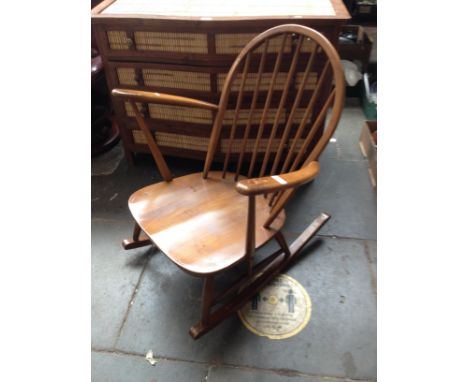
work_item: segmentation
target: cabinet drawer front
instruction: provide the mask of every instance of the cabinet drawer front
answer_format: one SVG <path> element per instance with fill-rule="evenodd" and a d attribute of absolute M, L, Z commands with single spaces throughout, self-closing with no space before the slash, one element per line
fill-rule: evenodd
<path fill-rule="evenodd" d="M 166 105 L 158 105 L 149 103 L 147 106 L 149 117 L 153 119 L 182 122 L 187 122 L 199 124 L 206 124 L 211 125 L 213 122 L 212 112 L 208 110 L 189 107 Z M 134 117 L 135 115 L 129 102 L 125 102 L 125 110 L 128 117 Z M 142 111 L 143 107 L 141 103 L 137 103 L 138 110 Z"/>
<path fill-rule="evenodd" d="M 196 136 L 169 132 L 153 132 L 155 138 L 158 144 L 162 149 L 167 148 L 191 150 L 192 151 L 198 151 L 205 154 L 209 145 L 209 137 Z M 133 140 L 135 144 L 146 145 L 147 141 L 142 131 L 137 129 L 133 129 L 132 134 Z M 231 154 L 238 154 L 242 151 L 243 143 L 243 139 L 233 139 L 230 150 Z M 244 148 L 245 153 L 253 153 L 256 142 L 256 139 L 246 139 L 245 150 Z M 269 142 L 269 139 L 260 139 L 257 152 L 265 152 Z M 220 144 L 220 149 L 221 153 L 225 153 L 228 151 L 229 141 L 228 139 L 221 139 Z M 273 152 L 276 152 L 280 142 L 280 139 L 274 139 L 272 142 L 272 146 Z M 294 151 L 298 152 L 304 140 L 299 138 Z"/>
<path fill-rule="evenodd" d="M 284 72 L 278 72 L 273 88 L 274 91 L 282 91 L 285 87 L 288 73 Z M 244 91 L 249 92 L 254 92 L 256 85 L 257 77 L 257 73 L 248 73 L 244 85 Z M 271 83 L 273 74 L 268 72 L 263 74 L 259 86 L 259 91 L 268 91 Z M 311 90 L 315 89 L 317 78 L 317 72 L 311 72 L 306 83 L 305 88 L 307 90 Z M 224 72 L 217 75 L 218 92 L 222 91 L 227 76 Z M 230 91 L 239 92 L 242 80 L 242 76 L 237 76 L 234 80 Z M 304 72 L 298 72 L 293 84 L 297 89 L 303 80 L 304 76 Z"/>
<path fill-rule="evenodd" d="M 258 35 L 258 33 L 217 33 L 215 36 L 215 50 L 216 54 L 238 54 L 252 39 Z M 283 37 L 279 36 L 271 39 L 268 46 L 267 53 L 273 53 L 281 51 L 282 39 Z M 283 52 L 289 54 L 292 50 L 292 41 L 291 36 L 287 36 Z M 262 48 L 258 48 L 253 52 L 260 53 Z"/>
<path fill-rule="evenodd" d="M 248 121 L 250 113 L 250 108 L 244 108 L 239 110 L 237 118 L 237 125 L 242 126 L 246 125 Z M 235 115 L 235 110 L 231 109 L 226 109 L 223 120 L 223 125 L 230 126 L 233 124 Z M 263 114 L 263 109 L 255 109 L 252 111 L 251 122 L 254 125 L 259 125 Z M 266 114 L 264 124 L 272 124 L 275 119 L 275 112 L 270 112 Z M 279 123 L 285 123 L 286 119 L 286 112 L 284 109 L 280 115 Z"/>
<path fill-rule="evenodd" d="M 183 53 L 199 53 L 204 54 L 208 53 L 208 46 L 207 35 L 203 33 L 187 33 L 171 32 L 149 31 L 135 31 L 131 32 L 123 30 L 108 30 L 107 35 L 108 45 L 111 50 L 127 50 L 164 52 Z"/>
<path fill-rule="evenodd" d="M 119 85 L 142 86 L 160 88 L 190 90 L 209 92 L 211 84 L 210 81 L 210 74 L 208 73 L 177 70 L 171 70 L 156 68 L 140 68 L 120 66 L 115 68 Z"/>
<path fill-rule="evenodd" d="M 183 65 L 212 66 L 222 67 L 228 69 L 238 54 L 255 36 L 273 26 L 282 24 L 277 20 L 271 20 L 263 23 L 253 20 L 246 23 L 237 21 L 203 24 L 196 21 L 185 21 L 181 24 L 168 20 L 147 20 L 141 21 L 121 19 L 106 21 L 102 20 L 95 26 L 95 30 L 99 51 L 109 60 L 162 63 Z M 335 43 L 338 36 L 336 26 L 319 23 L 314 20 L 303 20 L 299 23 L 314 28 L 323 34 Z M 267 52 L 267 62 L 273 62 L 283 43 L 281 35 L 270 40 Z M 288 36 L 285 41 L 283 51 L 287 55 L 293 54 L 296 36 Z M 306 46 L 301 50 L 305 53 L 311 50 L 312 46 Z M 259 57 L 261 53 L 259 47 L 253 56 Z"/>
<path fill-rule="evenodd" d="M 166 132 L 154 132 L 155 139 L 159 145 L 157 146 L 174 148 L 191 150 L 206 153 L 209 145 L 209 137 L 204 137 L 181 134 Z M 135 144 L 147 144 L 146 138 L 141 130 L 132 130 L 133 137 Z"/>
<path fill-rule="evenodd" d="M 125 66 L 128 64 L 112 64 L 110 69 L 115 71 L 117 81 L 113 87 L 122 86 L 133 86 L 146 87 L 160 89 L 172 89 L 183 90 L 205 93 L 210 93 L 212 88 L 210 70 L 203 71 L 190 71 L 189 67 L 185 70 L 178 70 L 164 69 L 157 67 L 147 67 Z M 257 78 L 257 73 L 248 73 L 246 79 L 244 86 L 244 92 L 254 92 Z M 267 92 L 270 86 L 272 79 L 272 72 L 265 72 L 262 76 L 259 86 L 259 92 Z M 287 72 L 278 72 L 273 88 L 274 91 L 283 91 L 287 78 Z M 228 73 L 213 73 L 216 77 L 217 93 L 221 93 Z M 305 86 L 305 90 L 314 90 L 317 82 L 317 72 L 311 72 Z M 298 89 L 304 77 L 304 72 L 298 72 L 293 81 L 293 86 Z M 237 76 L 234 81 L 231 89 L 234 93 L 239 91 L 242 79 L 241 76 Z"/>
<path fill-rule="evenodd" d="M 186 53 L 232 55 L 236 55 L 259 33 L 213 33 L 214 39 L 214 48 L 209 52 L 208 42 L 209 38 L 209 33 L 186 33 L 154 31 L 142 31 L 108 30 L 107 35 L 108 45 L 111 50 L 126 50 Z M 282 37 L 280 36 L 270 39 L 267 53 L 275 53 L 281 51 Z M 287 36 L 283 51 L 285 53 L 291 53 L 292 49 L 292 41 L 291 36 Z M 261 47 L 254 52 L 261 53 Z"/>

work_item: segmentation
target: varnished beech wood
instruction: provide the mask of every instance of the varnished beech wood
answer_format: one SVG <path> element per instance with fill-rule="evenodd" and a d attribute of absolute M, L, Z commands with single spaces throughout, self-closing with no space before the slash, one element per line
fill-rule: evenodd
<path fill-rule="evenodd" d="M 313 106 L 320 95 L 327 90 L 325 84 L 327 76 L 333 74 L 334 84 L 334 100 L 330 121 L 325 129 L 329 138 L 336 128 L 344 104 L 345 88 L 344 76 L 339 57 L 331 43 L 319 32 L 299 25 L 288 24 L 272 28 L 260 34 L 250 41 L 241 51 L 232 66 L 227 75 L 219 103 L 219 109 L 215 120 L 206 158 L 203 176 L 206 177 L 212 164 L 216 150 L 217 150 L 223 124 L 224 115 L 226 111 L 232 85 L 247 56 L 256 49 L 261 48 L 262 54 L 253 97 L 251 111 L 256 105 L 259 85 L 263 72 L 263 64 L 269 41 L 274 37 L 289 34 L 293 34 L 304 37 L 316 43 L 326 56 L 327 62 L 321 74 L 315 91 L 303 115 L 298 132 L 294 138 L 294 144 L 299 140 L 305 128 L 313 110 Z M 253 176 L 254 162 L 259 150 L 258 139 L 262 129 L 266 113 L 269 109 L 271 100 L 269 91 L 265 101 L 263 112 L 256 140 L 248 173 L 248 177 Z M 246 139 L 249 132 L 251 115 L 249 115 L 249 121 L 245 130 L 243 145 L 237 165 L 236 175 L 241 168 Z M 282 48 L 277 54 L 272 78 L 274 82 L 277 67 L 283 56 Z M 317 146 L 321 149 L 315 157 L 316 159 L 328 141 L 321 137 L 320 142 Z M 304 144 L 300 149 L 300 159 L 304 158 L 304 151 L 309 148 Z M 294 149 L 290 147 L 287 161 L 293 159 Z M 323 106 L 320 112 L 326 111 L 329 105 Z M 314 157 L 309 156 L 306 161 L 312 161 Z M 283 166 L 283 172 L 287 172 L 287 166 Z M 262 175 L 265 169 L 264 165 L 261 171 Z M 273 89 L 270 83 L 269 90 Z M 297 49 L 295 55 L 299 53 Z"/>
<path fill-rule="evenodd" d="M 162 176 L 165 181 L 172 181 L 172 175 L 165 161 L 159 148 L 155 141 L 154 137 L 137 107 L 137 106 L 133 99 L 130 103 L 136 119 L 139 126 L 145 136 L 148 146 L 150 150 L 158 168 Z"/>
<path fill-rule="evenodd" d="M 229 158 L 231 153 L 232 145 L 236 130 L 237 126 L 237 121 L 241 104 L 242 104 L 242 100 L 245 83 L 248 71 L 250 64 L 251 54 L 248 54 L 244 63 L 244 66 L 241 83 L 239 91 L 237 98 L 236 107 L 234 116 L 234 120 L 231 128 L 230 137 L 227 151 L 225 157 L 223 168 L 223 178 L 227 170 L 227 167 L 229 162 Z M 244 134 L 244 142 L 246 138 Z M 238 171 L 236 174 L 238 175 Z"/>
<path fill-rule="evenodd" d="M 257 292 L 289 265 L 303 247 L 330 217 L 322 213 L 289 247 L 281 231 L 285 221 L 285 205 L 298 187 L 314 179 L 320 172 L 318 158 L 337 126 L 343 106 L 345 85 L 341 64 L 334 48 L 324 36 L 314 30 L 298 25 L 283 25 L 269 30 L 255 37 L 240 53 L 227 75 L 218 105 L 187 98 L 130 90 L 114 89 L 113 95 L 130 101 L 138 125 L 147 138 L 150 149 L 165 181 L 147 186 L 135 192 L 129 199 L 129 208 L 136 223 L 132 241 L 123 244 L 127 248 L 134 248 L 151 241 L 173 262 L 188 274 L 204 278 L 202 295 L 201 320 L 189 330 L 193 338 L 199 338 L 241 307 Z M 216 114 L 208 146 L 203 172 L 172 178 L 153 135 L 136 105 L 137 101 L 142 102 L 180 104 L 193 107 L 202 105 Z M 251 95 L 249 115 L 243 132 L 236 134 L 238 113 L 243 97 L 244 86 L 254 50 L 260 57 L 255 66 L 255 86 Z M 263 97 L 258 97 L 270 40 L 276 37 L 281 37 L 281 50 L 277 52 L 268 91 Z M 246 272 L 233 284 L 220 292 L 215 291 L 215 277 L 241 262 Z M 295 74 L 303 45 L 311 41 L 316 44 L 311 51 L 304 76 L 298 89 L 290 89 Z M 303 112 L 296 132 L 292 131 L 293 117 L 289 117 L 283 129 L 279 128 L 281 112 L 291 91 L 296 91 L 292 110 Z M 319 48 L 323 57 L 323 67 L 313 93 L 304 92 L 308 76 Z M 280 96 L 274 100 L 273 89 L 282 60 L 288 60 L 289 70 Z M 281 249 L 258 263 L 255 257 L 256 250 L 272 239 L 276 240 Z M 222 171 L 213 171 L 210 166 L 223 145 L 221 139 L 228 139 L 226 155 Z M 243 140 L 234 174 L 228 171 L 229 157 L 232 153 L 234 138 Z M 247 139 L 253 144 L 253 152 L 247 165 L 247 178 L 241 175 Z M 229 130 L 224 130 L 224 115 L 231 100 L 235 105 L 234 117 Z M 281 134 L 279 145 L 280 154 L 276 156 L 272 168 L 267 171 L 277 131 Z M 250 134 L 253 112 L 257 105 L 261 111 L 259 130 Z M 286 42 L 293 34 L 297 40 L 294 51 L 287 55 L 283 51 Z M 231 87 L 237 75 L 241 76 L 239 91 L 232 97 Z M 255 177 L 255 158 L 263 156 L 263 163 Z M 322 125 L 325 131 L 318 139 L 316 146 L 310 147 Z M 263 131 L 268 134 L 267 144 L 261 149 L 260 141 Z M 333 86 L 325 86 L 328 76 L 333 80 Z M 270 113 L 273 117 L 273 124 L 266 125 Z M 331 107 L 330 117 L 325 124 L 325 117 Z M 313 114 L 316 102 L 319 106 Z M 275 172 L 282 167 L 281 174 Z M 141 230 L 148 236 L 142 237 Z M 272 176 L 262 176 L 269 172 Z"/>
<path fill-rule="evenodd" d="M 246 254 L 246 240 L 248 209 L 248 199 L 236 191 L 233 173 L 228 173 L 223 180 L 221 172 L 211 172 L 209 178 L 203 179 L 201 172 L 173 179 L 170 183 L 162 182 L 145 187 L 132 194 L 129 200 L 129 208 L 135 220 L 156 245 L 176 264 L 188 273 L 200 275 L 211 275 L 230 267 L 244 258 Z M 255 248 L 259 248 L 274 236 L 284 223 L 285 215 L 284 210 L 268 230 L 262 226 L 269 214 L 268 202 L 262 197 L 256 197 Z"/>
<path fill-rule="evenodd" d="M 122 242 L 122 246 L 125 250 L 129 250 L 139 248 L 141 247 L 153 245 L 153 242 L 148 238 L 146 239 L 140 239 L 136 241 L 132 239 L 124 239 Z"/>
<path fill-rule="evenodd" d="M 321 72 L 320 77 L 317 83 L 316 90 L 308 103 L 306 111 L 302 119 L 299 127 L 295 135 L 289 151 L 283 164 L 282 170 L 280 171 L 285 172 L 289 170 L 289 165 L 291 161 L 294 158 L 295 150 L 294 150 L 297 146 L 297 144 L 302 135 L 307 123 L 307 114 L 310 114 L 317 100 L 318 96 L 318 90 L 322 89 L 325 81 L 327 72 L 329 68 L 329 63 L 327 63 Z"/>
<path fill-rule="evenodd" d="M 315 46 L 309 56 L 306 67 L 304 71 L 304 76 L 296 93 L 293 105 L 285 127 L 283 133 L 271 171 L 272 174 L 276 173 L 279 165 L 286 142 L 289 137 L 293 123 L 293 117 L 296 111 L 300 104 L 304 91 L 306 85 L 309 78 L 312 66 L 314 62 L 315 55 L 317 50 L 317 46 Z M 291 152 L 291 150 L 288 151 Z"/>
<path fill-rule="evenodd" d="M 255 250 L 256 244 L 255 246 L 256 241 L 255 237 L 256 225 L 256 199 L 255 195 L 249 195 L 248 202 L 247 226 L 246 235 L 246 252 L 248 275 L 250 276 L 252 273 L 253 258 Z"/>
<path fill-rule="evenodd" d="M 202 295 L 202 315 L 201 322 L 205 325 L 210 325 L 210 311 L 213 299 L 214 276 L 209 276 L 205 278 L 204 283 Z"/>
<path fill-rule="evenodd" d="M 158 104 L 162 104 L 186 106 L 213 110 L 217 110 L 218 106 L 214 104 L 191 98 L 162 93 L 142 91 L 137 90 L 123 89 L 116 88 L 112 90 L 112 94 L 114 97 L 121 98 L 138 102 L 146 102 Z"/>
<path fill-rule="evenodd" d="M 235 179 L 237 180 L 239 176 L 244 157 L 247 139 L 249 135 L 252 124 L 252 118 L 253 112 L 256 106 L 261 80 L 263 74 L 269 42 L 268 39 L 263 46 L 261 59 L 259 64 L 253 97 L 249 113 L 248 119 L 243 138 L 241 149 L 237 166 Z M 228 81 L 232 81 L 232 77 L 236 71 L 232 67 L 228 75 L 223 90 L 223 94 L 227 93 L 229 88 L 227 85 Z M 215 154 L 209 150 L 208 150 L 207 159 L 205 163 L 204 176 L 205 177 L 209 168 L 208 164 L 209 158 Z M 214 126 L 220 126 L 222 119 L 221 112 L 219 112 Z M 213 134 L 212 139 L 219 139 L 219 134 Z M 225 107 L 227 101 L 220 104 Z M 250 57 L 251 52 L 247 52 L 247 57 Z M 255 155 L 255 152 L 251 155 Z"/>
<path fill-rule="evenodd" d="M 280 247 L 287 256 L 291 256 L 291 252 L 288 245 L 286 240 L 280 230 L 275 236 L 275 240 L 276 240 Z"/>
<path fill-rule="evenodd" d="M 235 291 L 239 292 L 225 303 L 211 313 L 209 324 L 205 324 L 201 321 L 193 325 L 190 329 L 189 334 L 195 339 L 199 338 L 215 327 L 230 315 L 243 307 L 255 293 L 259 291 L 270 281 L 277 275 L 282 268 L 281 265 L 285 264 L 286 254 L 281 250 L 274 253 L 253 268 L 251 276 L 243 280 L 244 282 L 237 283 Z"/>
<path fill-rule="evenodd" d="M 140 236 L 141 230 L 141 226 L 140 228 L 139 224 L 135 224 L 134 227 L 133 235 L 133 239 L 134 241 L 138 241 Z"/>
<path fill-rule="evenodd" d="M 285 104 L 286 99 L 288 95 L 291 82 L 296 70 L 297 62 L 304 38 L 304 35 L 300 35 L 298 44 L 297 45 L 295 51 L 287 77 L 279 105 L 277 108 L 274 122 L 272 130 L 269 137 L 268 144 L 264 157 L 262 165 L 259 176 L 262 177 L 266 174 L 265 173 L 269 158 L 272 148 L 272 142 L 275 137 L 278 126 L 281 113 Z"/>
<path fill-rule="evenodd" d="M 135 222 L 133 234 L 132 238 L 122 240 L 122 245 L 125 250 L 128 250 L 137 248 L 145 246 L 152 245 L 153 244 L 151 240 L 145 235 L 142 237 L 139 235 L 141 234 L 141 230 L 140 226 L 136 223 Z"/>
<path fill-rule="evenodd" d="M 292 165 L 289 169 L 290 172 L 296 170 L 300 163 L 301 163 L 306 152 L 307 147 L 309 146 L 325 119 L 328 109 L 335 96 L 335 91 L 333 90 L 330 94 L 320 112 L 309 131 L 299 151 L 296 155 L 296 157 Z M 320 143 L 323 142 L 323 136 L 320 140 Z"/>
<path fill-rule="evenodd" d="M 252 176 L 255 163 L 256 156 L 258 152 L 260 139 L 263 134 L 263 130 L 265 125 L 265 121 L 268 113 L 275 83 L 278 72 L 280 67 L 284 52 L 284 48 L 287 36 L 287 34 L 284 34 L 282 40 L 281 46 L 276 59 L 275 65 L 269 87 L 267 96 L 263 110 L 262 115 L 259 126 L 251 160 L 248 175 L 249 179 Z"/>
<path fill-rule="evenodd" d="M 290 253 L 288 254 L 281 250 L 271 255 L 268 262 L 263 262 L 254 267 L 250 280 L 254 280 L 247 287 L 238 289 L 239 293 L 228 302 L 220 307 L 211 314 L 208 325 L 201 322 L 199 322 L 191 327 L 189 333 L 194 339 L 198 339 L 216 326 L 234 312 L 240 309 L 249 301 L 251 297 L 257 293 L 278 275 L 282 271 L 292 264 L 291 263 L 297 259 L 301 249 L 311 240 L 322 226 L 327 222 L 330 216 L 322 212 L 289 247 Z"/>
<path fill-rule="evenodd" d="M 320 166 L 318 162 L 315 161 L 308 164 L 299 170 L 292 172 L 278 175 L 259 178 L 254 178 L 242 180 L 236 183 L 236 188 L 238 192 L 244 195 L 256 195 L 274 192 L 296 187 L 311 181 L 319 174 Z"/>

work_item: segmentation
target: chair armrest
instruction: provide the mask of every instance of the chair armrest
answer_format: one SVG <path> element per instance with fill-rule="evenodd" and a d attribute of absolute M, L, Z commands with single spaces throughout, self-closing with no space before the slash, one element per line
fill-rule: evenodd
<path fill-rule="evenodd" d="M 146 102 L 161 104 L 178 105 L 202 108 L 213 110 L 218 110 L 218 106 L 207 102 L 191 98 L 161 93 L 135 90 L 123 89 L 112 89 L 112 96 L 120 98 L 123 98 L 135 101 Z"/>
<path fill-rule="evenodd" d="M 314 179 L 318 174 L 320 170 L 320 166 L 318 162 L 314 161 L 308 164 L 299 170 L 275 176 L 271 176 L 259 178 L 245 179 L 236 183 L 236 190 L 243 195 L 252 195 L 263 194 L 287 189 L 304 184 Z"/>

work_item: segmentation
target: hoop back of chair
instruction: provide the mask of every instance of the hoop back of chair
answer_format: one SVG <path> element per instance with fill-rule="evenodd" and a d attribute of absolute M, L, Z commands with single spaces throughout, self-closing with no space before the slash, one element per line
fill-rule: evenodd
<path fill-rule="evenodd" d="M 283 173 L 295 170 L 319 157 L 335 130 L 343 107 L 345 91 L 344 77 L 339 57 L 331 43 L 319 32 L 301 25 L 288 24 L 272 28 L 257 36 L 245 46 L 234 62 L 225 80 L 205 162 L 204 177 L 207 177 L 216 152 L 224 152 L 223 176 L 225 176 L 229 163 L 236 160 L 235 168 L 236 178 L 241 174 L 250 178 Z M 333 107 L 327 125 L 322 129 L 329 107 Z"/>

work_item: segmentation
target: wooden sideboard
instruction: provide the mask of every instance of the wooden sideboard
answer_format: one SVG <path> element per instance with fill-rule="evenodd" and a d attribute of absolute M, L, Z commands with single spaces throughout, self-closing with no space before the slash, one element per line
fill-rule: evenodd
<path fill-rule="evenodd" d="M 292 23 L 306 25 L 323 33 L 333 44 L 337 45 L 339 29 L 350 17 L 341 0 L 271 0 L 259 2 L 244 0 L 214 2 L 209 0 L 174 0 L 167 2 L 156 0 L 106 0 L 92 9 L 92 24 L 99 50 L 103 60 L 109 90 L 117 87 L 167 93 L 197 98 L 214 103 L 218 102 L 226 74 L 239 51 L 257 34 L 276 25 Z M 214 111 L 166 105 L 138 104 L 154 134 L 163 154 L 182 157 L 201 159 L 205 157 L 214 116 Z M 113 105 L 128 161 L 133 162 L 133 153 L 149 151 L 144 137 L 138 128 L 130 106 L 123 101 L 114 99 Z M 280 44 L 272 40 L 268 52 L 267 67 L 260 86 L 260 93 L 267 91 L 275 57 Z M 288 68 L 280 68 L 274 90 L 282 89 Z M 292 37 L 286 44 L 286 53 L 291 54 L 295 43 Z M 241 125 L 249 107 L 246 103 L 244 112 L 240 114 L 239 125 Z M 288 103 L 285 105 L 284 120 L 287 116 Z M 298 65 L 305 65 L 305 56 Z M 261 110 L 252 119 L 260 118 Z M 297 86 L 299 78 L 291 86 Z M 255 86 L 247 81 L 246 86 Z M 228 110 L 225 119 L 230 119 Z M 220 152 L 224 149 L 221 141 Z"/>

